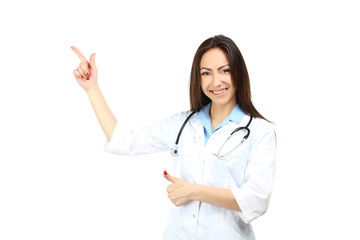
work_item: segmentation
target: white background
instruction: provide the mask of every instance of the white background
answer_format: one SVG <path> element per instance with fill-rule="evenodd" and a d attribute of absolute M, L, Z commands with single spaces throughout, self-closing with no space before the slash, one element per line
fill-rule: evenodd
<path fill-rule="evenodd" d="M 170 152 L 138 157 L 116 156 L 103 152 L 104 137 L 85 93 L 74 80 L 72 72 L 80 62 L 69 46 L 77 46 L 87 58 L 95 51 L 99 75 L 99 84 L 110 107 L 118 119 L 139 124 L 155 120 L 189 108 L 188 83 L 193 55 L 201 42 L 216 34 L 223 34 L 233 39 L 240 48 L 248 66 L 255 105 L 264 116 L 276 123 L 278 142 L 277 174 L 271 204 L 267 213 L 252 223 L 258 239 L 359 239 L 358 218 L 360 211 L 359 178 L 359 94 L 360 38 L 359 34 L 360 10 L 356 1 L 287 1 L 127 1 L 55 1 L 0 1 L 0 114 L 0 239 L 160 239 L 170 205 L 166 192 L 167 183 L 161 175 L 165 168 L 171 173 Z"/>

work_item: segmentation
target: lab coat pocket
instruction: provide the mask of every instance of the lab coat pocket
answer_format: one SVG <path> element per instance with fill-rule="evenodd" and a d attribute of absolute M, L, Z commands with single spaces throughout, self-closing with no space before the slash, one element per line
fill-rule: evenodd
<path fill-rule="evenodd" d="M 236 239 L 253 239 L 251 226 L 243 222 L 239 216 L 239 214 L 234 211 L 225 209 L 224 212 L 224 218 L 227 230 L 227 232 L 232 232 L 236 235 Z M 245 237 L 247 236 L 251 236 L 251 238 Z"/>

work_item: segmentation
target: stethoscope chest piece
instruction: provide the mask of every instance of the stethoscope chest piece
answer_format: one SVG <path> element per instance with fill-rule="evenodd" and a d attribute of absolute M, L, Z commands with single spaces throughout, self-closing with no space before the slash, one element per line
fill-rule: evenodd
<path fill-rule="evenodd" d="M 178 156 L 179 155 L 177 143 L 171 150 L 172 157 L 173 156 Z"/>

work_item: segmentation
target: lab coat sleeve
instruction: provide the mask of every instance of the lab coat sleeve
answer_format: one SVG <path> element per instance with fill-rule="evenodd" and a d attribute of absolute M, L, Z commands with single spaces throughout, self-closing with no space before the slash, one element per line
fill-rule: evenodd
<path fill-rule="evenodd" d="M 276 151 L 276 138 L 274 129 L 272 125 L 264 121 L 259 125 L 257 129 L 254 129 L 254 135 L 250 144 L 249 156 L 247 166 L 245 172 L 245 182 L 241 187 L 232 189 L 231 190 L 242 212 L 238 212 L 244 222 L 248 223 L 265 213 L 268 207 L 273 185 L 275 171 Z"/>
<path fill-rule="evenodd" d="M 156 123 L 147 126 L 139 127 L 129 127 L 117 122 L 116 126 L 110 142 L 106 141 L 104 151 L 120 155 L 137 155 L 170 150 L 175 141 L 175 135 L 177 132 L 178 126 L 183 116 L 185 116 L 185 113 L 179 113 L 166 118 Z"/>

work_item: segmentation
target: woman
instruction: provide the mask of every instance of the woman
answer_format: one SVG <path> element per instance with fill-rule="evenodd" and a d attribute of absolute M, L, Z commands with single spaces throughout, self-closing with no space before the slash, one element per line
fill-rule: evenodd
<path fill-rule="evenodd" d="M 138 129 L 128 129 L 119 124 L 109 109 L 97 84 L 97 71 L 95 63 L 95 54 L 91 55 L 89 63 L 76 47 L 71 47 L 81 60 L 81 64 L 74 72 L 75 78 L 87 93 L 102 128 L 108 140 L 106 151 L 118 154 L 141 154 L 159 151 L 171 151 L 173 155 L 175 173 L 171 175 L 164 171 L 164 177 L 171 183 L 167 189 L 169 198 L 175 205 L 170 214 L 168 224 L 164 234 L 164 239 L 255 239 L 250 222 L 264 213 L 267 209 L 272 189 L 275 166 L 275 135 L 274 128 L 256 109 L 252 104 L 249 78 L 245 63 L 239 50 L 233 40 L 221 35 L 207 39 L 201 44 L 194 57 L 191 73 L 190 88 L 191 116 L 189 111 L 175 114 L 158 123 Z"/>

